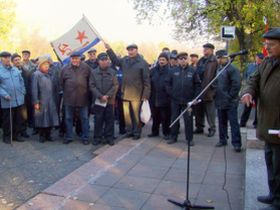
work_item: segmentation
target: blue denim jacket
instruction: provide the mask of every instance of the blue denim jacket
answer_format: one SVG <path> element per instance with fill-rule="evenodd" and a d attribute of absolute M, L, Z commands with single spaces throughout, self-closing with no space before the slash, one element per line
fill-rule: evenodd
<path fill-rule="evenodd" d="M 1 104 L 1 108 L 9 108 L 11 104 L 11 107 L 17 107 L 23 104 L 24 104 L 24 96 L 26 92 L 24 82 L 20 71 L 15 67 L 0 65 L 0 90 Z M 11 99 L 10 101 L 5 99 L 5 97 L 10 95 Z"/>

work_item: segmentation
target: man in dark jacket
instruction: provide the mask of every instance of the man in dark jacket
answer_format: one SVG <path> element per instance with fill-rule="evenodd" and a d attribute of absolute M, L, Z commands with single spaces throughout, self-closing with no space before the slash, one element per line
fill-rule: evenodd
<path fill-rule="evenodd" d="M 147 136 L 152 137 L 154 137 L 159 135 L 159 129 L 161 123 L 162 125 L 162 132 L 164 136 L 164 139 L 168 139 L 169 137 L 170 113 L 170 99 L 165 87 L 165 82 L 168 76 L 169 71 L 168 58 L 168 54 L 164 53 L 161 53 L 158 58 L 158 65 L 151 69 L 151 95 L 150 102 L 153 122 L 152 129 L 152 133 Z"/>
<path fill-rule="evenodd" d="M 216 91 L 214 86 L 210 86 L 210 88 L 203 94 L 202 98 L 202 102 L 196 105 L 196 129 L 193 133 L 203 133 L 204 125 L 204 117 L 206 113 L 206 115 L 209 126 L 208 132 L 208 137 L 210 137 L 214 136 L 216 128 L 215 123 L 216 113 L 214 99 L 215 91 Z M 204 52 L 203 50 L 204 55 L 199 61 L 197 67 L 197 71 L 200 77 L 201 83 L 201 89 L 204 89 L 209 83 L 216 76 L 216 72 L 218 65 L 217 60 L 214 55 L 214 50 L 215 48 L 213 44 L 208 43 L 204 45 L 203 46 Z"/>
<path fill-rule="evenodd" d="M 66 136 L 63 143 L 68 145 L 73 139 L 73 135 L 72 131 L 73 127 L 73 116 L 75 109 L 78 109 L 79 118 L 81 119 L 82 127 L 82 138 L 84 146 L 89 144 L 89 130 L 88 107 L 89 83 L 90 71 L 90 67 L 86 64 L 81 61 L 79 53 L 74 52 L 71 56 L 71 63 L 64 67 L 62 70 L 60 78 L 60 83 L 63 93 L 63 97 L 65 109 L 65 116 Z"/>
<path fill-rule="evenodd" d="M 26 89 L 25 102 L 27 110 L 27 116 L 28 126 L 34 128 L 33 133 L 34 135 L 38 133 L 38 132 L 34 127 L 34 109 L 31 98 L 31 79 L 32 75 L 36 70 L 36 65 L 32 63 L 30 59 L 31 53 L 29 50 L 23 50 L 22 53 L 22 61 L 23 77 L 25 84 Z"/>
<path fill-rule="evenodd" d="M 93 95 L 95 99 L 94 106 L 95 123 L 93 144 L 97 145 L 101 142 L 103 135 L 109 145 L 115 145 L 113 140 L 114 136 L 114 107 L 115 99 L 118 88 L 118 83 L 115 70 L 110 67 L 110 62 L 107 53 L 100 53 L 98 56 L 99 67 L 91 71 L 90 82 L 90 88 Z M 104 134 L 103 131 L 103 124 L 104 126 Z"/>
<path fill-rule="evenodd" d="M 263 210 L 280 210 L 280 129 L 280 82 L 279 84 L 280 76 L 280 27 L 271 30 L 264 34 L 266 51 L 268 51 L 268 56 L 257 69 L 255 73 L 250 78 L 246 86 L 242 92 L 242 102 L 248 106 L 253 103 L 253 98 L 257 98 L 258 103 L 257 110 L 258 122 L 256 132 L 257 132 L 257 136 L 260 140 L 265 141 L 265 157 L 269 190 L 269 195 L 265 196 L 258 196 L 258 201 L 264 203 L 272 205 L 262 209 Z M 278 135 L 269 135 L 269 129 L 279 130 Z"/>
<path fill-rule="evenodd" d="M 264 55 L 261 53 L 257 53 L 255 57 L 255 62 L 251 63 L 250 62 L 248 66 L 244 73 L 243 79 L 245 80 L 243 81 L 248 81 L 251 75 L 256 71 L 258 67 L 262 62 L 264 58 Z M 241 116 L 240 123 L 240 127 L 246 127 L 247 122 L 250 116 L 251 111 L 253 107 L 253 105 L 252 105 L 248 107 L 245 105 Z M 257 110 L 255 110 L 255 117 L 253 122 L 253 126 L 256 127 L 257 123 Z"/>
<path fill-rule="evenodd" d="M 125 122 L 126 127 L 128 130 L 127 137 L 133 137 L 134 140 L 138 140 L 140 138 L 141 134 L 142 123 L 140 122 L 140 118 L 139 114 L 142 101 L 148 100 L 150 96 L 150 75 L 148 64 L 138 52 L 138 47 L 134 44 L 127 46 L 128 55 L 120 59 L 118 58 L 109 45 L 105 43 L 105 47 L 107 50 L 107 52 L 114 65 L 118 66 L 122 69 L 123 73 L 122 94 L 124 110 Z"/>
<path fill-rule="evenodd" d="M 88 60 L 85 61 L 86 65 L 87 63 L 91 68 L 92 69 L 96 69 L 98 67 L 98 63 L 96 55 L 97 51 L 97 50 L 93 48 L 94 49 L 89 50 L 88 53 Z"/>
<path fill-rule="evenodd" d="M 199 92 L 200 84 L 200 80 L 198 75 L 188 64 L 188 54 L 184 52 L 178 54 L 179 67 L 170 71 L 169 75 L 166 80 L 166 85 L 167 91 L 171 98 L 171 116 L 173 122 L 187 106 L 189 101 L 190 103 Z M 184 114 L 185 134 L 187 142 L 190 142 L 191 147 L 194 145 L 193 138 L 193 116 L 191 111 Z M 171 144 L 176 143 L 179 131 L 179 121 L 171 128 L 170 140 L 166 143 Z"/>
<path fill-rule="evenodd" d="M 27 114 L 26 99 L 26 95 L 25 98 L 25 102 L 22 108 L 22 114 L 21 112 L 22 118 L 22 123 L 21 136 L 25 138 L 29 138 L 30 137 L 27 132 L 27 117 L 26 112 Z M 11 56 L 11 59 L 13 66 L 17 67 L 20 71 L 26 85 L 25 76 L 24 78 L 25 71 L 22 66 L 21 60 L 21 56 L 19 54 L 15 53 Z"/>
<path fill-rule="evenodd" d="M 238 95 L 240 90 L 241 84 L 240 72 L 233 65 L 229 65 L 220 75 L 217 80 L 217 91 L 215 97 L 215 103 L 218 110 L 219 132 L 219 141 L 216 145 L 216 147 L 221 147 L 227 145 L 228 126 L 228 120 L 230 124 L 231 132 L 232 144 L 236 152 L 241 152 L 241 137 L 239 125 L 238 120 L 238 114 L 237 114 L 239 98 Z M 217 61 L 219 65 L 217 74 L 219 73 L 228 62 L 227 54 L 226 50 L 220 50 L 216 52 Z"/>

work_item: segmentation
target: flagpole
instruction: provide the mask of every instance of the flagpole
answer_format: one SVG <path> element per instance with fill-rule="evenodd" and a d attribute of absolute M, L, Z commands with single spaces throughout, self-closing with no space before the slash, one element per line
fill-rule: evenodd
<path fill-rule="evenodd" d="M 53 46 L 52 42 L 50 43 L 55 54 L 58 60 L 62 65 L 63 63 L 61 59 L 60 59 L 56 51 L 55 50 L 54 46 Z"/>
<path fill-rule="evenodd" d="M 86 22 L 87 20 L 87 22 L 91 28 L 95 33 L 101 41 L 105 43 L 105 41 L 104 40 L 98 32 L 93 26 L 87 17 L 83 14 L 83 20 L 84 18 Z"/>

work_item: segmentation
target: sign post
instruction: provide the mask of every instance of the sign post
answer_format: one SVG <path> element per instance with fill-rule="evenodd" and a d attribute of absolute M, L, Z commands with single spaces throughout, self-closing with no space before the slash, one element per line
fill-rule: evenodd
<path fill-rule="evenodd" d="M 228 53 L 229 46 L 229 42 L 230 40 L 234 40 L 235 38 L 235 32 L 236 28 L 233 26 L 222 26 L 221 29 L 221 39 L 226 41 L 226 50 Z"/>

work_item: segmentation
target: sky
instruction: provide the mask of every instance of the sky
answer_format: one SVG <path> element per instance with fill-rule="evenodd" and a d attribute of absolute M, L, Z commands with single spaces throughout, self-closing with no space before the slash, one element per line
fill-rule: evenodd
<path fill-rule="evenodd" d="M 136 12 L 133 8 L 132 0 L 61 0 L 15 0 L 17 7 L 16 9 L 17 19 L 21 24 L 31 29 L 38 28 L 41 35 L 45 37 L 50 41 L 54 40 L 70 29 L 77 22 L 81 19 L 83 14 L 87 17 L 95 28 L 104 39 L 109 42 L 118 41 L 122 41 L 126 43 L 153 42 L 176 42 L 172 37 L 172 24 L 166 22 L 156 23 L 150 25 L 147 23 L 141 24 L 137 24 L 136 17 Z"/>

